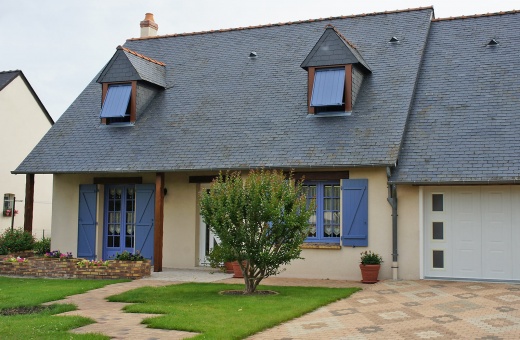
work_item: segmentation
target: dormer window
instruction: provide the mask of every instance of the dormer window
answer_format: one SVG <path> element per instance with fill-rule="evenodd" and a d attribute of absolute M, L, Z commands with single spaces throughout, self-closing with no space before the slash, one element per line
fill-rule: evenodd
<path fill-rule="evenodd" d="M 134 81 L 129 83 L 117 84 L 103 84 L 103 102 L 100 117 L 103 123 L 108 125 L 113 124 L 131 124 L 135 122 L 136 115 L 135 94 L 136 90 L 134 89 L 136 86 Z"/>
<path fill-rule="evenodd" d="M 350 115 L 365 74 L 372 72 L 354 45 L 349 41 L 331 25 L 327 25 L 325 31 L 320 38 L 301 65 L 308 73 L 308 111 L 310 114 L 329 113 L 346 113 Z"/>
<path fill-rule="evenodd" d="M 166 87 L 166 73 L 165 64 L 124 47 L 118 46 L 115 53 L 107 65 L 103 70 L 97 80 L 102 86 L 101 109 L 100 116 L 102 124 L 111 125 L 133 125 L 153 99 L 157 93 Z"/>

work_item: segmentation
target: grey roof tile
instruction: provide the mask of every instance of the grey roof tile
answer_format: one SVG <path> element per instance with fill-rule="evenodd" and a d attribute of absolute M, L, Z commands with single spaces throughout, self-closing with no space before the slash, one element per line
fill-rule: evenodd
<path fill-rule="evenodd" d="M 101 125 L 98 117 L 101 100 L 101 85 L 93 81 L 85 89 L 49 132 L 17 169 L 17 173 L 130 172 L 139 171 L 168 171 L 222 169 L 244 169 L 256 167 L 304 168 L 350 166 L 385 166 L 395 164 L 414 90 L 419 66 L 429 29 L 432 11 L 423 9 L 247 29 L 127 41 L 125 47 L 165 63 L 167 88 L 158 93 L 137 120 L 134 126 L 122 128 Z M 355 45 L 373 71 L 364 79 L 351 116 L 320 118 L 307 115 L 307 72 L 299 66 L 322 34 L 327 23 L 332 25 Z M 403 36 L 403 43 L 396 46 L 387 43 L 391 35 Z M 258 52 L 258 58 L 248 58 L 250 51 Z"/>
<path fill-rule="evenodd" d="M 421 70 L 412 112 L 409 120 L 397 170 L 390 180 L 397 183 L 421 183 L 516 182 L 520 181 L 520 69 L 518 59 L 520 52 L 520 12 L 501 15 L 476 17 L 463 19 L 434 21 L 432 27 Z M 499 46 L 489 47 L 485 46 L 493 37 L 499 41 Z"/>

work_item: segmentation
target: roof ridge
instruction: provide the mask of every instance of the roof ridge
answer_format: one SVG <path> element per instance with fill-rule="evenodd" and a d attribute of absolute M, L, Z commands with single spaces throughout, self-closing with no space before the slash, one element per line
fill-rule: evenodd
<path fill-rule="evenodd" d="M 433 10 L 433 6 L 428 6 L 424 7 L 420 7 L 389 11 L 357 14 L 340 16 L 332 16 L 327 18 L 311 19 L 295 21 L 282 22 L 274 24 L 261 24 L 261 25 L 232 28 L 213 30 L 194 32 L 184 33 L 180 33 L 161 35 L 147 37 L 135 38 L 130 38 L 126 41 L 142 40 L 155 39 L 186 36 L 199 35 L 213 33 L 221 33 L 225 32 L 245 30 L 281 26 L 285 26 L 289 25 L 325 21 L 330 20 L 334 20 L 352 18 L 381 15 L 388 14 L 394 14 L 398 13 L 407 12 L 417 11 L 429 9 Z"/>
<path fill-rule="evenodd" d="M 116 48 L 118 49 L 122 49 L 124 51 L 134 55 L 138 57 L 151 62 L 157 64 L 161 66 L 165 66 L 165 63 L 164 63 L 148 57 L 144 55 L 127 48 L 120 45 Z"/>
<path fill-rule="evenodd" d="M 18 69 L 16 70 L 10 70 L 4 71 L 0 71 L 0 74 L 11 73 L 18 73 L 22 71 Z"/>
<path fill-rule="evenodd" d="M 489 13 L 481 14 L 477 14 L 464 16 L 464 15 L 460 16 L 443 18 L 437 18 L 431 20 L 435 22 L 440 21 L 460 20 L 467 19 L 484 17 L 497 16 L 511 14 L 516 14 L 520 13 L 520 10 L 512 10 L 510 11 L 504 11 Z"/>

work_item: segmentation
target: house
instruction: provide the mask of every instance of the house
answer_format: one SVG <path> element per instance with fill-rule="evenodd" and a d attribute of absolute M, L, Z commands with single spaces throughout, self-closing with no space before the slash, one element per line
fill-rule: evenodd
<path fill-rule="evenodd" d="M 52 175 L 39 175 L 35 190 L 32 185 L 33 191 L 26 191 L 26 179 L 28 183 L 34 180 L 34 174 L 20 175 L 10 174 L 29 153 L 51 127 L 54 122 L 21 70 L 0 72 L 0 115 L 2 122 L 0 126 L 0 144 L 3 145 L 2 152 L 2 160 L 0 164 L 0 192 L 2 199 L 2 213 L 0 217 L 0 232 L 12 227 L 16 228 L 21 227 L 28 222 L 32 221 L 33 225 L 32 231 L 37 238 L 51 236 Z M 33 203 L 33 207 L 28 210 L 29 206 L 25 206 L 24 201 L 27 195 Z"/>
<path fill-rule="evenodd" d="M 291 262 L 281 276 L 359 280 L 359 253 L 369 249 L 381 254 L 385 261 L 379 278 L 412 279 L 437 277 L 463 279 L 520 280 L 517 246 L 520 242 L 520 192 L 517 179 L 520 173 L 518 126 L 520 81 L 517 57 L 520 51 L 520 11 L 436 20 L 432 7 L 185 34 L 157 35 L 157 25 L 150 14 L 141 23 L 141 38 L 130 39 L 117 49 L 107 64 L 15 171 L 20 174 L 54 174 L 53 246 L 89 258 L 108 258 L 118 252 L 135 249 L 153 260 L 155 272 L 163 267 L 190 268 L 205 264 L 205 256 L 215 240 L 199 215 L 198 195 L 220 171 L 261 168 L 294 171 L 295 177 L 304 178 L 309 197 L 316 199 L 317 207 L 302 254 L 304 259 Z"/>

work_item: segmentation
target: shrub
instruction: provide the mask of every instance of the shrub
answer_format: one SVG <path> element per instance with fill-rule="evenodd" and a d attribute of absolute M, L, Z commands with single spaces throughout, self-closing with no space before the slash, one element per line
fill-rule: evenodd
<path fill-rule="evenodd" d="M 210 252 L 206 257 L 209 262 L 210 266 L 213 268 L 218 268 L 224 271 L 226 269 L 222 266 L 224 262 L 232 262 L 235 260 L 233 256 L 229 254 L 226 253 L 226 248 L 222 247 L 218 244 L 215 244 L 213 248 Z"/>
<path fill-rule="evenodd" d="M 40 240 L 35 242 L 33 246 L 33 249 L 36 255 L 43 255 L 49 252 L 50 252 L 51 240 L 50 238 L 46 238 L 44 237 Z"/>
<path fill-rule="evenodd" d="M 34 239 L 33 235 L 31 233 L 25 232 L 22 228 L 12 229 L 14 230 L 9 229 L 5 230 L 0 236 L 0 254 L 5 254 L 33 249 Z"/>
<path fill-rule="evenodd" d="M 284 265 L 295 259 L 300 258 L 301 246 L 308 233 L 308 222 L 312 212 L 307 206 L 306 198 L 302 189 L 301 183 L 295 183 L 291 175 L 287 178 L 282 172 L 258 170 L 252 172 L 244 179 L 239 171 L 225 176 L 221 174 L 213 183 L 209 192 L 203 191 L 201 195 L 201 214 L 205 222 L 221 240 L 219 245 L 224 251 L 224 258 L 232 258 L 238 262 L 244 275 L 245 291 L 249 294 L 253 293 L 262 279 L 277 274 L 281 271 L 280 266 Z"/>
<path fill-rule="evenodd" d="M 134 254 L 131 253 L 126 251 L 123 251 L 121 254 L 117 253 L 116 252 L 115 260 L 130 261 L 140 261 L 144 260 L 144 257 L 137 252 Z"/>

